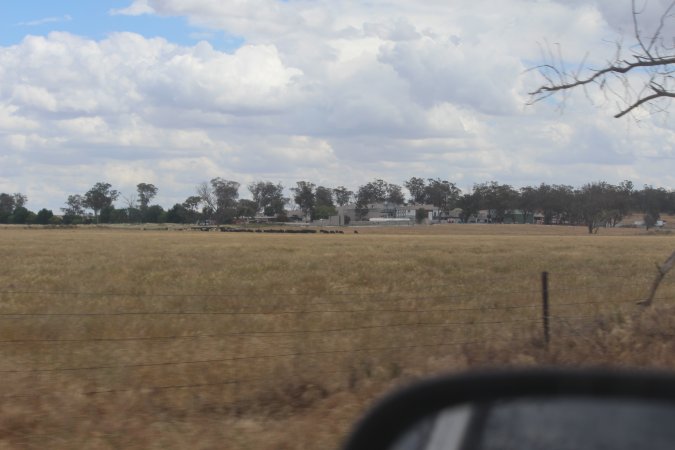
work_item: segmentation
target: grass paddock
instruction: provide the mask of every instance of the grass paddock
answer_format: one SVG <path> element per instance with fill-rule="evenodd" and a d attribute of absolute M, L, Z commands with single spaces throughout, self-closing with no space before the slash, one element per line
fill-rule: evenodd
<path fill-rule="evenodd" d="M 0 394 L 3 398 L 0 441 L 3 448 L 235 448 L 240 449 L 337 448 L 352 422 L 374 398 L 392 387 L 426 375 L 488 366 L 559 365 L 594 365 L 675 368 L 670 308 L 675 304 L 675 274 L 668 275 L 653 306 L 645 311 L 634 304 L 646 295 L 658 264 L 675 249 L 675 234 L 630 229 L 604 229 L 592 236 L 582 227 L 518 225 L 437 225 L 424 227 L 345 228 L 345 234 L 298 235 L 97 228 L 50 229 L 13 227 L 0 228 Z M 551 344 L 543 345 L 540 304 L 542 271 L 550 272 Z"/>

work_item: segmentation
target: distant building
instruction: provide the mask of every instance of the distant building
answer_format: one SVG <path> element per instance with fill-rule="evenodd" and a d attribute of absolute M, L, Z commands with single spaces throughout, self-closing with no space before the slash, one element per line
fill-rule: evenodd
<path fill-rule="evenodd" d="M 404 205 L 396 207 L 396 218 L 407 218 L 415 222 L 417 215 L 417 210 L 424 209 L 427 213 L 426 220 L 434 221 L 438 221 L 442 220 L 443 214 L 440 209 L 433 205 L 425 204 L 421 204 L 417 205 Z"/>
<path fill-rule="evenodd" d="M 510 210 L 506 210 L 503 215 L 503 224 L 543 224 L 544 220 L 544 214 L 538 211 L 533 213 L 524 211 L 519 209 L 514 209 Z M 492 209 L 479 210 L 477 214 L 469 218 L 468 222 L 473 223 L 495 223 L 496 211 Z"/>
<path fill-rule="evenodd" d="M 448 223 L 462 223 L 462 214 L 463 210 L 460 208 L 456 208 L 448 212 L 446 219 Z"/>
<path fill-rule="evenodd" d="M 336 208 L 337 212 L 338 221 L 340 225 L 347 225 L 353 222 L 371 222 L 392 223 L 415 223 L 418 209 L 424 209 L 426 213 L 425 219 L 430 222 L 438 222 L 447 221 L 450 216 L 446 213 L 442 212 L 439 208 L 433 205 L 424 204 L 410 205 L 397 205 L 389 203 L 373 203 L 360 208 L 355 204 L 350 204 Z M 451 216 L 459 221 L 460 210 L 454 210 L 456 215 Z"/>

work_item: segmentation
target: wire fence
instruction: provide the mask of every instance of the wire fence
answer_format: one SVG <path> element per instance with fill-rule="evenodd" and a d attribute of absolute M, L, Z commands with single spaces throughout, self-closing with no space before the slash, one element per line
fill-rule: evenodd
<path fill-rule="evenodd" d="M 6 399 L 47 398 L 63 394 L 82 397 L 131 393 L 146 395 L 171 392 L 229 389 L 227 393 L 211 400 L 221 405 L 243 405 L 270 389 L 312 381 L 353 384 L 364 378 L 382 376 L 395 377 L 408 372 L 424 372 L 431 361 L 437 369 L 440 361 L 485 348 L 546 347 L 546 326 L 552 341 L 592 335 L 599 321 L 638 314 L 636 302 L 643 300 L 649 284 L 646 276 L 636 281 L 611 277 L 589 279 L 571 271 L 552 275 L 550 285 L 541 287 L 538 273 L 525 280 L 523 289 L 499 290 L 503 277 L 489 278 L 483 285 L 458 292 L 453 284 L 435 284 L 428 295 L 387 286 L 382 291 L 368 292 L 278 293 L 164 293 L 52 291 L 15 287 L 0 288 L 0 373 L 5 381 L 0 387 L 0 397 Z M 675 299 L 675 290 L 669 285 L 656 300 L 669 308 Z M 549 311 L 542 309 L 542 290 L 548 293 Z M 242 388 L 257 385 L 260 389 Z"/>

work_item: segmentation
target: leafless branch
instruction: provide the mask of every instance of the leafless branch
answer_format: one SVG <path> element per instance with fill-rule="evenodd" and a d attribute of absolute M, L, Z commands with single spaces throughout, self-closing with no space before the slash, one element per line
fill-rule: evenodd
<path fill-rule="evenodd" d="M 640 28 L 639 19 L 645 8 L 638 8 L 634 0 L 631 11 L 633 22 L 633 36 L 637 45 L 628 57 L 624 57 L 624 47 L 621 41 L 616 41 L 616 52 L 613 58 L 608 61 L 604 67 L 597 69 L 588 68 L 588 74 L 582 75 L 589 54 L 586 54 L 578 67 L 568 70 L 559 48 L 555 55 L 549 44 L 542 53 L 545 62 L 532 70 L 538 70 L 545 81 L 543 85 L 531 92 L 529 104 L 535 103 L 559 93 L 563 95 L 563 102 L 568 91 L 581 87 L 590 99 L 587 88 L 594 85 L 607 96 L 616 97 L 619 101 L 619 112 L 613 116 L 619 118 L 648 103 L 658 109 L 657 100 L 675 98 L 675 45 L 667 45 L 663 37 L 667 21 L 675 18 L 675 0 L 672 1 L 659 17 L 659 23 L 652 36 L 646 37 Z"/>
<path fill-rule="evenodd" d="M 196 187 L 197 196 L 199 196 L 206 207 L 214 211 L 215 211 L 217 207 L 216 202 L 215 195 L 211 186 L 207 182 L 203 182 Z"/>
<path fill-rule="evenodd" d="M 137 200 L 136 196 L 134 193 L 127 195 L 122 194 L 121 196 L 124 202 L 128 209 L 132 209 L 137 207 Z"/>

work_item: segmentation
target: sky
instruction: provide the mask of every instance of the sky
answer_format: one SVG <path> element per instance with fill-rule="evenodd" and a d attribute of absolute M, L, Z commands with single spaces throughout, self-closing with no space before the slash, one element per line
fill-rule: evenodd
<path fill-rule="evenodd" d="M 106 181 L 125 196 L 132 196 L 138 183 L 153 183 L 160 189 L 155 201 L 168 208 L 194 194 L 197 184 L 218 177 L 241 182 L 240 196 L 247 197 L 246 184 L 260 180 L 280 182 L 289 188 L 302 179 L 333 188 L 341 184 L 353 189 L 378 177 L 399 185 L 411 177 L 448 179 L 467 192 L 476 183 L 493 180 L 519 187 L 545 183 L 579 186 L 589 181 L 632 182 L 675 189 L 675 124 L 668 113 L 652 115 L 641 110 L 624 119 L 613 119 L 618 105 L 597 90 L 581 91 L 528 106 L 528 94 L 543 81 L 531 68 L 545 61 L 541 49 L 552 48 L 565 64 L 599 66 L 613 55 L 617 40 L 631 48 L 630 0 L 427 0 L 421 3 L 404 0 L 94 0 L 0 0 L 0 192 L 27 194 L 29 209 L 61 209 L 68 195 L 85 193 L 95 182 Z M 645 30 L 653 29 L 667 0 L 650 0 L 639 17 Z"/>

